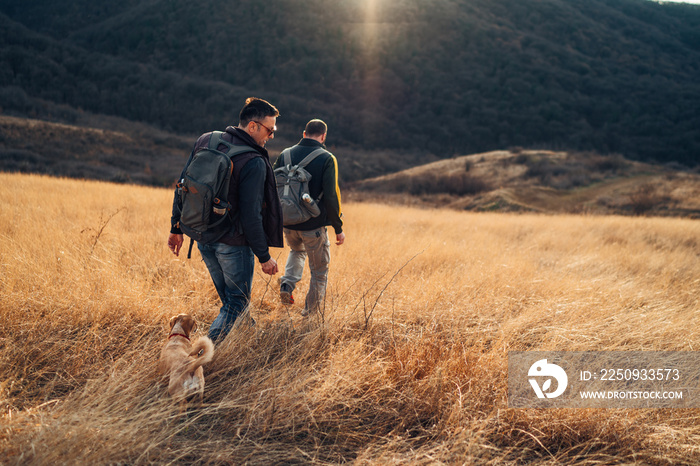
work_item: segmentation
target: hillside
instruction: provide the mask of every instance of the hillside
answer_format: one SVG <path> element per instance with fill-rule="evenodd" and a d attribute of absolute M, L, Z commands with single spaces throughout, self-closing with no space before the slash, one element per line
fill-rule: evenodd
<path fill-rule="evenodd" d="M 56 176 L 161 186 L 171 186 L 180 174 L 198 135 L 192 134 L 186 135 L 164 131 L 153 126 L 116 117 L 77 112 L 73 123 L 67 123 L 0 115 L 0 171 L 45 174 Z M 348 148 L 337 149 L 329 143 L 330 148 L 338 158 L 340 166 L 340 180 L 342 184 L 357 181 L 379 173 L 395 172 L 434 158 L 418 152 L 402 154 L 401 158 L 391 151 L 375 151 L 371 152 Z M 268 148 L 273 161 L 283 148 L 296 143 L 298 139 L 285 139 L 276 136 Z M 217 128 L 224 131 L 226 124 Z"/>
<path fill-rule="evenodd" d="M 620 156 L 606 157 L 589 153 L 518 150 L 512 151 L 500 151 L 457 157 L 412 168 L 395 173 L 362 181 L 353 185 L 358 192 L 351 199 L 382 199 L 403 204 L 453 208 L 459 210 L 558 213 L 638 214 L 700 218 L 700 174 L 667 166 L 656 165 L 628 160 Z"/>
<path fill-rule="evenodd" d="M 446 207 L 459 210 L 560 213 L 638 214 L 700 218 L 700 176 L 697 170 L 680 169 L 672 164 L 662 165 L 637 162 L 618 156 L 603 156 L 593 153 L 514 149 L 461 156 L 414 166 L 419 161 L 410 158 L 376 157 L 376 153 L 337 151 L 340 169 L 340 179 L 345 198 L 356 201 L 377 201 L 429 207 Z M 159 186 L 172 186 L 189 154 L 194 136 L 174 135 L 149 126 L 120 119 L 83 117 L 91 126 L 72 125 L 0 115 L 0 170 L 9 172 L 40 173 L 56 176 Z M 370 173 L 389 171 L 387 175 L 367 178 Z M 271 151 L 273 159 L 279 153 Z"/>
<path fill-rule="evenodd" d="M 192 141 L 136 124 L 121 122 L 123 126 L 105 125 L 111 130 L 92 126 L 81 126 L 0 115 L 0 170 L 11 172 L 38 173 L 56 176 L 161 186 L 169 186 L 174 183 L 186 161 L 192 146 Z"/>
<path fill-rule="evenodd" d="M 635 160 L 697 164 L 700 151 L 700 7 L 695 5 L 660 3 L 643 0 L 537 0 L 516 3 L 509 0 L 393 0 L 329 2 L 310 0 L 301 8 L 296 0 L 280 0 L 271 4 L 248 0 L 175 0 L 125 1 L 113 6 L 84 0 L 9 0 L 0 4 L 0 106 L 5 114 L 74 123 L 83 111 L 139 121 L 173 133 L 195 134 L 230 123 L 245 97 L 254 94 L 268 99 L 281 109 L 279 141 L 295 141 L 308 118 L 319 117 L 329 122 L 337 152 L 372 154 L 364 160 L 385 159 L 360 177 L 387 174 L 394 159 L 410 159 L 412 165 L 456 155 L 519 147 L 618 153 Z"/>

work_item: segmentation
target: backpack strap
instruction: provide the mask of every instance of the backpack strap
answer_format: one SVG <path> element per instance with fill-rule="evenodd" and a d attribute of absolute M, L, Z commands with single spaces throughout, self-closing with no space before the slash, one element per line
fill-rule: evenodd
<path fill-rule="evenodd" d="M 208 144 L 208 148 L 218 150 L 218 145 L 223 144 L 230 148 L 231 144 L 226 141 L 224 141 L 222 137 L 223 133 L 222 131 L 213 131 Z"/>
<path fill-rule="evenodd" d="M 317 157 L 323 153 L 328 152 L 323 148 L 317 148 L 317 149 L 313 151 L 304 158 L 298 165 L 300 167 L 304 167 L 310 163 Z M 323 196 L 324 192 L 321 192 L 317 200 L 320 200 Z"/>
<path fill-rule="evenodd" d="M 209 142 L 207 147 L 210 149 L 217 150 L 219 145 L 225 145 L 229 150 L 225 153 L 231 158 L 240 154 L 250 152 L 254 152 L 259 153 L 255 149 L 247 145 L 235 145 L 223 139 L 222 136 L 225 133 L 221 131 L 213 131 Z"/>
<path fill-rule="evenodd" d="M 191 236 L 190 238 L 190 242 L 188 250 L 187 259 L 191 259 L 191 255 L 193 247 L 194 241 L 195 241 Z"/>
<path fill-rule="evenodd" d="M 245 145 L 240 146 L 238 145 L 229 145 L 230 149 L 227 153 L 227 155 L 231 158 L 232 158 L 237 155 L 239 155 L 243 153 L 247 153 L 252 152 L 258 153 L 256 150 L 249 146 Z"/>
<path fill-rule="evenodd" d="M 291 164 L 291 150 L 288 148 L 284 150 L 283 151 L 281 155 L 284 167 L 285 166 L 290 166 Z"/>
<path fill-rule="evenodd" d="M 313 151 L 309 154 L 298 164 L 297 163 L 298 166 L 303 168 L 304 167 L 310 163 L 317 157 L 322 154 L 322 153 L 327 152 L 324 148 L 317 148 L 317 149 Z"/>
<path fill-rule="evenodd" d="M 327 151 L 323 148 L 317 148 L 305 157 L 297 166 L 302 168 L 310 163 L 317 157 L 323 153 Z M 291 148 L 286 148 L 288 149 L 283 150 L 281 154 L 282 159 L 284 166 L 291 166 Z"/>

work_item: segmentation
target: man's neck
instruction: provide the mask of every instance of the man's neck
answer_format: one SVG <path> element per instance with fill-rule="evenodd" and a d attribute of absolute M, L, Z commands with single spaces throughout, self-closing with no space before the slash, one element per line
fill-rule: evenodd
<path fill-rule="evenodd" d="M 304 136 L 308 139 L 314 140 L 322 144 L 325 142 L 325 137 L 323 136 Z"/>
<path fill-rule="evenodd" d="M 258 147 L 262 149 L 264 149 L 264 147 L 259 145 L 246 129 L 239 126 L 237 126 L 232 128 L 240 132 L 245 134 L 245 135 L 256 148 Z M 242 133 L 239 137 L 243 137 Z"/>
<path fill-rule="evenodd" d="M 236 130 L 237 129 L 241 131 L 244 132 L 250 136 L 252 137 L 252 135 L 248 132 L 247 127 L 243 127 L 239 125 L 240 126 L 236 126 Z"/>

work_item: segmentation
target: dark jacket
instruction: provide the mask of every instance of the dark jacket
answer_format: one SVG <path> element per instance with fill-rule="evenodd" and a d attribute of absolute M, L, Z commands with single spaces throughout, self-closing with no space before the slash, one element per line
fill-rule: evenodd
<path fill-rule="evenodd" d="M 281 208 L 276 188 L 275 180 L 267 151 L 256 143 L 245 131 L 229 126 L 221 138 L 235 145 L 247 145 L 256 150 L 234 157 L 234 172 L 228 197 L 229 201 L 238 206 L 238 220 L 232 230 L 218 241 L 230 245 L 248 245 L 263 264 L 271 258 L 268 247 L 283 247 L 282 218 Z M 177 192 L 173 204 L 171 223 L 171 233 L 181 234 L 179 227 L 179 211 L 177 207 Z M 211 131 L 199 137 L 190 156 L 190 160 L 197 151 L 208 146 L 211 136 Z M 228 149 L 222 143 L 218 149 L 225 153 Z M 243 163 L 236 163 L 240 158 Z"/>
<path fill-rule="evenodd" d="M 341 196 L 338 184 L 338 173 L 337 160 L 333 154 L 327 152 L 318 156 L 304 168 L 312 175 L 309 184 L 309 193 L 314 199 L 318 200 L 322 192 L 323 196 L 319 205 L 321 211 L 320 215 L 300 224 L 284 227 L 292 230 L 308 231 L 330 225 L 334 228 L 336 234 L 342 233 L 343 226 L 341 204 Z M 315 149 L 325 146 L 314 139 L 304 137 L 298 144 L 290 148 L 292 164 L 297 164 Z M 273 168 L 282 167 L 281 155 L 274 163 Z"/>

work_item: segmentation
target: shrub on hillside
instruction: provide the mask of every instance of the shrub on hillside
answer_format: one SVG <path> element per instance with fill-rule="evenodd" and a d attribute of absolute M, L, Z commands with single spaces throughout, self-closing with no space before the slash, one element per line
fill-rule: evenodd
<path fill-rule="evenodd" d="M 464 173 L 454 173 L 437 180 L 439 182 L 432 187 L 437 192 L 443 192 L 456 195 L 471 195 L 490 190 L 490 186 L 483 179 Z"/>
<path fill-rule="evenodd" d="M 387 193 L 408 193 L 414 195 L 437 194 L 448 194 L 461 196 L 477 194 L 492 189 L 483 179 L 470 175 L 466 172 L 461 172 L 444 174 L 440 173 L 427 173 L 417 176 L 398 177 L 386 180 L 370 182 L 363 184 L 361 189 Z"/>
<path fill-rule="evenodd" d="M 514 159 L 516 163 L 523 164 L 528 167 L 525 176 L 529 178 L 537 178 L 541 184 L 558 189 L 570 189 L 589 185 L 606 177 L 615 176 L 628 167 L 630 162 L 619 154 L 603 155 L 592 153 L 573 153 L 562 159 L 541 158 L 521 154 Z"/>
<path fill-rule="evenodd" d="M 629 162 L 620 154 L 614 154 L 605 156 L 597 154 L 591 154 L 586 157 L 588 165 L 592 170 L 605 173 L 607 172 L 616 174 L 629 166 Z"/>
<path fill-rule="evenodd" d="M 526 177 L 531 178 L 538 178 L 541 183 L 545 185 L 551 185 L 555 177 L 561 176 L 566 174 L 570 171 L 570 167 L 562 163 L 557 163 L 547 159 L 539 159 L 528 163 L 528 169 L 525 174 Z"/>
<path fill-rule="evenodd" d="M 641 215 L 651 210 L 662 202 L 662 197 L 657 191 L 655 186 L 650 183 L 640 185 L 634 192 L 629 195 L 630 203 L 633 213 Z"/>

